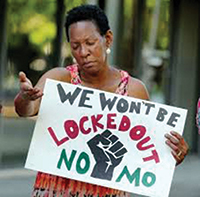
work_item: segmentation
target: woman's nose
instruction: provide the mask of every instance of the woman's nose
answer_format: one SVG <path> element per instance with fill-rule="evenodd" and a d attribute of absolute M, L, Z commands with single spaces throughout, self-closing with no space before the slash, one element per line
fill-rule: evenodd
<path fill-rule="evenodd" d="M 86 57 L 84 56 L 88 56 L 89 52 L 87 47 L 82 45 L 81 48 L 80 52 L 81 56 Z"/>

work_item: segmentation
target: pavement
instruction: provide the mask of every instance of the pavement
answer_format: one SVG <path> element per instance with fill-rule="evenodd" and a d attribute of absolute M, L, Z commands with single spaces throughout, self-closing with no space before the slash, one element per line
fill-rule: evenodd
<path fill-rule="evenodd" d="M 176 168 L 173 179 L 169 197 L 200 197 L 200 156 L 196 155 L 188 155 L 185 160 L 180 166 L 176 167 Z M 0 197 L 27 197 L 31 196 L 32 187 L 34 183 L 36 172 L 30 170 L 24 169 L 21 165 L 21 167 L 6 169 L 1 169 L 0 172 Z M 143 197 L 140 195 L 132 195 L 132 197 Z"/>
<path fill-rule="evenodd" d="M 6 169 L 0 170 L 0 197 L 30 197 L 35 178 L 36 172 L 27 170 L 21 167 L 21 168 Z"/>
<path fill-rule="evenodd" d="M 181 165 L 177 166 L 175 171 L 170 193 L 170 197 L 200 197 L 200 155 L 188 155 L 185 159 L 183 163 Z"/>

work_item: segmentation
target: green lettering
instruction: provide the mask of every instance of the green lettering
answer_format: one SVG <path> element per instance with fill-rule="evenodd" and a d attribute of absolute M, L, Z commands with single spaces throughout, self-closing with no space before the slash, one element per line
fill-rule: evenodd
<path fill-rule="evenodd" d="M 151 187 L 155 182 L 156 181 L 156 177 L 155 174 L 154 174 L 150 172 L 146 172 L 143 176 L 142 181 L 143 185 L 147 187 Z M 152 180 L 148 181 L 148 178 Z"/>
<path fill-rule="evenodd" d="M 88 155 L 84 152 L 82 152 L 79 157 L 76 164 L 76 169 L 79 174 L 85 174 L 88 170 L 90 166 L 90 160 Z M 85 166 L 83 167 L 81 167 L 81 161 L 84 160 L 85 160 Z"/>
<path fill-rule="evenodd" d="M 126 175 L 126 176 L 130 183 L 132 183 L 134 180 L 135 178 L 135 186 L 139 186 L 140 176 L 140 174 L 141 168 L 137 168 L 132 175 L 130 173 L 126 165 L 123 170 L 117 179 L 116 182 L 120 182 L 123 176 Z"/>
<path fill-rule="evenodd" d="M 67 157 L 66 152 L 64 148 L 61 153 L 61 155 L 57 165 L 57 168 L 60 169 L 63 161 L 64 161 L 65 165 L 70 172 L 71 167 L 77 151 L 73 150 L 72 151 L 71 155 L 68 161 Z"/>

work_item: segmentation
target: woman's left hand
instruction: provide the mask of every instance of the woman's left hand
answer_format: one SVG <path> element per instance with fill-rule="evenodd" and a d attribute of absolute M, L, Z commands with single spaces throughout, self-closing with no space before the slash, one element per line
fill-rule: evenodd
<path fill-rule="evenodd" d="M 187 143 L 182 136 L 178 133 L 174 131 L 171 131 L 170 134 L 165 134 L 166 139 L 167 137 L 166 143 L 172 150 L 171 152 L 174 157 L 176 160 L 176 165 L 178 165 L 183 161 L 185 157 L 188 153 L 189 148 Z"/>

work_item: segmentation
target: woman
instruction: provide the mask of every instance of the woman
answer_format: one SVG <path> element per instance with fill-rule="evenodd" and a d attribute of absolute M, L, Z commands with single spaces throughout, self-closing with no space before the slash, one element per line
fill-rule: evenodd
<path fill-rule="evenodd" d="M 149 99 L 148 93 L 144 85 L 140 80 L 130 77 L 127 72 L 118 70 L 108 64 L 107 59 L 113 39 L 113 35 L 110 29 L 107 18 L 102 10 L 95 6 L 89 5 L 84 5 L 75 8 L 68 12 L 65 24 L 67 39 L 70 43 L 72 54 L 77 63 L 66 68 L 55 68 L 44 74 L 34 88 L 30 81 L 23 72 L 19 72 L 19 77 L 21 88 L 19 93 L 16 97 L 15 102 L 16 112 L 22 116 L 32 116 L 37 114 L 43 92 L 44 85 L 46 78 L 49 78 L 75 84 L 80 84 L 84 86 L 106 91 L 110 92 L 142 99 Z M 81 196 L 128 196 L 128 194 L 124 192 L 112 189 L 72 180 L 39 172 L 37 176 L 34 188 L 33 196 L 75 196 L 78 194 Z M 166 144 L 171 147 L 173 156 L 174 156 L 178 164 L 182 162 L 188 150 L 187 144 L 179 134 L 175 132 L 171 132 L 171 135 L 167 134 L 166 137 Z M 44 184 L 48 180 L 52 183 L 46 188 Z"/>

